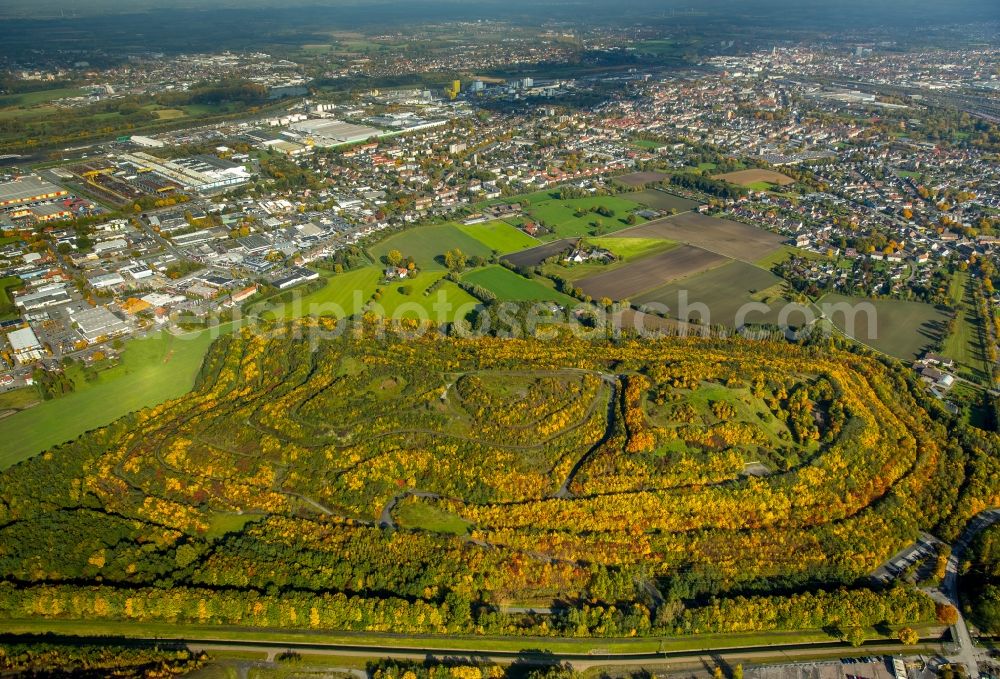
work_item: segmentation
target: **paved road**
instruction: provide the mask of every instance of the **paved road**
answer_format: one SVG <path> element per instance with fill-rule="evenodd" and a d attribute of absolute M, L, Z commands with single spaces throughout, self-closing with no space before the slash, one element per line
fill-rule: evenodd
<path fill-rule="evenodd" d="M 958 654 L 949 657 L 950 661 L 965 664 L 971 678 L 980 677 L 979 662 L 987 660 L 988 656 L 984 651 L 976 647 L 961 609 L 958 585 L 958 570 L 966 549 L 977 535 L 990 526 L 1000 521 L 1000 509 L 991 509 L 980 513 L 971 519 L 960 537 L 952 546 L 952 552 L 948 559 L 945 576 L 939 588 L 932 588 L 925 591 L 938 602 L 953 605 L 958 613 L 958 622 L 952 627 L 953 638 L 958 647 Z"/>
<path fill-rule="evenodd" d="M 546 665 L 565 663 L 580 671 L 602 666 L 655 665 L 661 666 L 701 664 L 717 665 L 721 662 L 731 663 L 771 660 L 779 656 L 792 661 L 821 657 L 855 657 L 862 655 L 936 652 L 939 647 L 936 640 L 930 640 L 922 647 L 905 647 L 898 642 L 869 642 L 859 648 L 838 641 L 725 648 L 629 653 L 610 653 L 594 650 L 584 653 L 553 653 L 536 649 L 517 651 L 498 651 L 487 648 L 469 649 L 433 649 L 395 645 L 332 644 L 309 642 L 290 642 L 238 641 L 207 639 L 178 639 L 194 651 L 214 652 L 255 650 L 265 653 L 269 659 L 288 651 L 312 655 L 324 655 L 346 657 L 374 657 L 424 661 L 430 658 L 475 659 L 498 663 L 508 663 L 514 660 L 522 663 Z M 591 643 L 600 645 L 601 639 L 592 639 Z"/>

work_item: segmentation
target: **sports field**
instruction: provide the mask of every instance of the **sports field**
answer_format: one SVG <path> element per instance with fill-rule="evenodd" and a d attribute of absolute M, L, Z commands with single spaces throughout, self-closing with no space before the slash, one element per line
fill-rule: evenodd
<path fill-rule="evenodd" d="M 75 438 L 86 431 L 105 425 L 130 412 L 178 397 L 190 390 L 212 339 L 209 331 L 182 337 L 162 333 L 128 342 L 119 365 L 101 373 L 96 381 L 82 383 L 74 393 L 38 405 L 12 416 L 0 419 L 0 470 L 53 446 Z"/>
<path fill-rule="evenodd" d="M 563 304 L 573 304 L 574 300 L 538 281 L 526 278 L 498 265 L 494 265 L 470 272 L 463 276 L 464 281 L 481 286 L 493 292 L 501 301 L 551 301 Z"/>
<path fill-rule="evenodd" d="M 676 210 L 679 212 L 684 212 L 697 208 L 699 204 L 698 202 L 657 189 L 648 189 L 630 195 L 631 198 L 655 210 L 667 211 Z"/>
<path fill-rule="evenodd" d="M 889 299 L 871 299 L 850 297 L 838 294 L 831 294 L 823 297 L 819 303 L 821 307 L 827 304 L 845 304 L 850 313 L 839 312 L 828 315 L 839 329 L 859 341 L 877 350 L 904 360 L 914 360 L 932 347 L 946 327 L 948 314 L 931 305 L 920 302 Z M 846 324 L 849 318 L 854 318 L 853 332 Z"/>
<path fill-rule="evenodd" d="M 531 236 L 503 221 L 492 221 L 483 224 L 465 225 L 458 225 L 457 228 L 463 233 L 470 236 L 497 253 L 504 254 L 518 251 L 539 245 L 539 241 Z"/>
<path fill-rule="evenodd" d="M 720 255 L 688 245 L 680 245 L 659 254 L 640 259 L 621 268 L 597 274 L 580 280 L 577 284 L 584 292 L 595 298 L 608 297 L 614 300 L 629 299 L 644 292 L 655 289 L 671 281 L 698 273 L 725 263 L 727 259 Z"/>
<path fill-rule="evenodd" d="M 444 270 L 444 264 L 437 259 L 447 251 L 458 247 L 466 256 L 480 255 L 485 257 L 492 254 L 492 248 L 462 231 L 457 224 L 444 224 L 415 227 L 389 237 L 370 247 L 370 253 L 377 262 L 392 249 L 398 250 L 406 257 L 412 256 L 421 270 Z"/>
<path fill-rule="evenodd" d="M 651 311 L 655 310 L 671 318 L 686 320 L 693 318 L 703 320 L 706 325 L 719 324 L 735 327 L 745 324 L 777 323 L 780 311 L 787 302 L 782 296 L 784 283 L 780 278 L 765 270 L 743 262 L 731 261 L 699 274 L 663 286 L 634 298 L 633 302 L 640 305 L 652 305 Z M 800 324 L 803 316 L 791 314 L 786 321 L 792 325 Z M 708 313 L 704 316 L 692 310 L 694 305 Z M 687 314 L 681 307 L 685 300 L 689 308 Z"/>
<path fill-rule="evenodd" d="M 781 236 L 743 223 L 708 216 L 695 212 L 686 213 L 653 221 L 621 232 L 618 236 L 625 237 L 656 238 L 674 240 L 703 248 L 722 255 L 750 263 L 760 260 L 779 248 L 784 240 Z"/>
<path fill-rule="evenodd" d="M 743 186 L 751 187 L 756 184 L 762 184 L 782 186 L 793 184 L 795 180 L 790 178 L 785 175 L 775 171 L 763 169 L 748 169 L 717 175 L 712 178 L 722 180 L 732 183 Z"/>

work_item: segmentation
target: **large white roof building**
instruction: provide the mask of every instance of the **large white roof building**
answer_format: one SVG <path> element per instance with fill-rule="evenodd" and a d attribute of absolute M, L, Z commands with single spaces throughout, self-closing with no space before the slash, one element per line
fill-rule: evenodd
<path fill-rule="evenodd" d="M 28 327 L 8 333 L 7 337 L 12 349 L 15 358 L 19 363 L 24 364 L 29 363 L 42 357 L 42 347 L 37 337 L 31 328 Z"/>

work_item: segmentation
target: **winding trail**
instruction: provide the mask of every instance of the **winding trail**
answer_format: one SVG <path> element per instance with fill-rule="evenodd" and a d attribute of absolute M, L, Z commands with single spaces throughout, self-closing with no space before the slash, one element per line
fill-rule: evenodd
<path fill-rule="evenodd" d="M 579 471 L 607 442 L 611 437 L 615 425 L 619 395 L 619 377 L 605 373 L 600 373 L 601 378 L 610 385 L 610 393 L 607 404 L 607 417 L 605 431 L 601 438 L 590 447 L 577 461 L 570 470 L 560 487 L 551 497 L 558 499 L 566 499 L 571 498 L 572 494 L 569 489 L 572 482 Z"/>

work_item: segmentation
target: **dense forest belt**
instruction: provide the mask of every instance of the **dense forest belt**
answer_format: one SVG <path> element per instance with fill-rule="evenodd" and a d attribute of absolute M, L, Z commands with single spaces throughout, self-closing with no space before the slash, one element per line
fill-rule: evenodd
<path fill-rule="evenodd" d="M 896 363 L 846 347 L 696 338 L 591 343 L 568 335 L 553 340 L 404 336 L 375 325 L 313 343 L 308 326 L 332 324 L 314 319 L 219 338 L 208 354 L 193 393 L 132 415 L 0 473 L 0 618 L 75 619 L 416 633 L 594 637 L 701 634 L 825 628 L 834 631 L 921 625 L 935 616 L 931 598 L 903 585 L 876 591 L 857 583 L 924 530 L 952 540 L 981 508 L 1000 505 L 996 436 L 957 423 Z M 748 461 L 766 468 L 764 477 L 746 476 Z"/>
<path fill-rule="evenodd" d="M 587 450 L 573 466 L 557 492 L 552 497 L 566 499 L 571 496 L 570 485 L 578 472 L 596 452 L 610 440 L 613 434 L 613 428 L 615 424 L 617 412 L 619 392 L 616 380 L 611 387 L 611 392 L 607 404 L 607 424 L 604 435 L 591 448 Z"/>
<path fill-rule="evenodd" d="M 133 119 L 125 115 L 109 120 L 104 114 L 116 111 L 93 111 L 70 109 L 58 111 L 56 115 L 16 117 L 0 122 L 0 144 L 6 153 L 31 153 L 29 160 L 40 160 L 46 152 L 55 158 L 74 157 L 81 149 L 72 147 L 88 148 L 99 143 L 113 140 L 122 135 L 153 134 L 188 128 L 206 127 L 238 119 L 259 119 L 286 109 L 294 100 L 284 99 L 236 109 L 229 112 L 159 120 Z"/>

